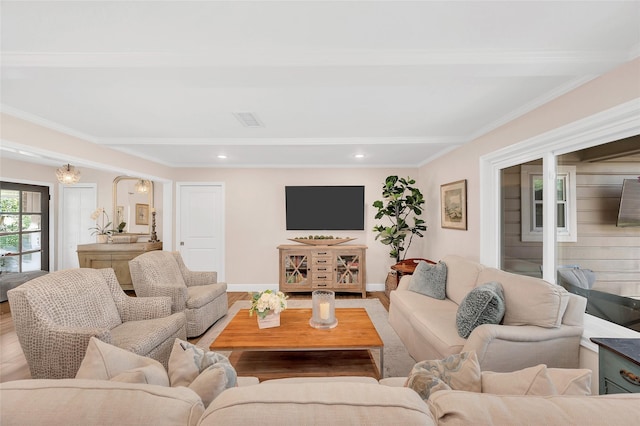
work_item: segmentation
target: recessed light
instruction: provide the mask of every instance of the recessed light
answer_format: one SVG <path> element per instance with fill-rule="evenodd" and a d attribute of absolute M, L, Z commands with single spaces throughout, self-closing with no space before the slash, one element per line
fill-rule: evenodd
<path fill-rule="evenodd" d="M 361 159 L 365 157 L 365 155 L 363 154 L 356 154 L 355 153 L 354 158 Z"/>
<path fill-rule="evenodd" d="M 218 155 L 217 154 L 217 158 L 222 159 L 226 159 L 227 157 L 226 155 L 222 154 Z"/>

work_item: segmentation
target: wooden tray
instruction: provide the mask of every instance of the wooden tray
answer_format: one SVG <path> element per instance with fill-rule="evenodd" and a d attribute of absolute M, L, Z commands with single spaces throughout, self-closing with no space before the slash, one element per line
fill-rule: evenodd
<path fill-rule="evenodd" d="M 350 241 L 355 240 L 355 238 L 344 238 L 322 239 L 312 239 L 294 238 L 288 240 L 309 245 L 335 245 L 343 243 Z"/>

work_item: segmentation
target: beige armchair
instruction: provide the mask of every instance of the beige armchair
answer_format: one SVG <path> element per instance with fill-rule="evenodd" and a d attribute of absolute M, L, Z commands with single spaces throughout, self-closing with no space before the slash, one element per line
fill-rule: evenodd
<path fill-rule="evenodd" d="M 89 340 L 93 335 L 101 340 L 140 355 L 155 359 L 167 366 L 172 347 L 176 338 L 186 339 L 186 321 L 183 313 L 171 314 L 171 302 L 169 298 L 139 298 L 127 296 L 122 290 L 112 269 L 94 269 L 83 268 L 57 271 L 30 281 L 8 292 L 8 298 L 17 335 L 34 379 L 44 378 L 57 379 L 74 377 L 86 352 Z"/>
<path fill-rule="evenodd" d="M 134 289 L 138 297 L 163 296 L 170 296 L 172 300 L 172 312 L 184 312 L 186 316 L 188 337 L 200 336 L 213 324 L 227 313 L 228 309 L 227 290 L 227 283 L 217 283 L 217 272 L 192 271 L 187 268 L 179 252 L 153 251 L 140 255 L 129 262 L 130 270 Z"/>

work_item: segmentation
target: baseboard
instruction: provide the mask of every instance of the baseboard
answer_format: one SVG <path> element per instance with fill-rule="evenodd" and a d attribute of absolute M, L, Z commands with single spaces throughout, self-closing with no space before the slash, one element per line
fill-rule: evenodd
<path fill-rule="evenodd" d="M 278 284 L 227 284 L 227 291 L 232 292 L 260 292 L 269 289 L 273 290 L 278 288 Z M 381 291 L 385 291 L 385 283 L 370 283 L 366 285 L 366 291 L 371 292 Z"/>

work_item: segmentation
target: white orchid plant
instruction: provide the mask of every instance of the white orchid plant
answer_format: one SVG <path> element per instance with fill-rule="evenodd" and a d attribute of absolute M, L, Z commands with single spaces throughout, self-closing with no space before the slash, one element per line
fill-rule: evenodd
<path fill-rule="evenodd" d="M 91 218 L 92 220 L 96 221 L 96 226 L 88 229 L 93 231 L 91 235 L 110 235 L 113 233 L 113 229 L 109 229 L 112 223 L 109 218 L 104 208 L 98 208 L 92 213 Z M 100 223 L 98 223 L 100 219 Z"/>
<path fill-rule="evenodd" d="M 287 308 L 287 297 L 282 291 L 266 290 L 259 293 L 253 293 L 251 307 L 249 311 L 251 317 L 255 311 L 260 318 L 266 317 L 271 312 L 278 314 Z"/>

